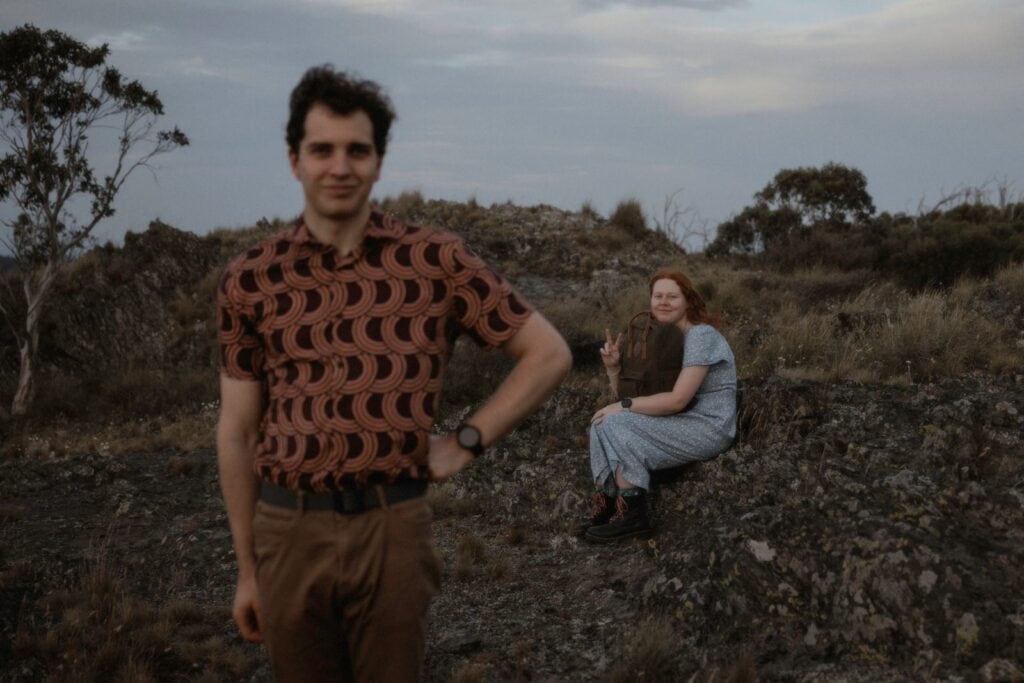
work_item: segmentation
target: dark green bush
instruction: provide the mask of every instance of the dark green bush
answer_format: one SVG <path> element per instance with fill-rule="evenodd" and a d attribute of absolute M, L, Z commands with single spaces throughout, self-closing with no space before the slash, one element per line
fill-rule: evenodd
<path fill-rule="evenodd" d="M 898 230 L 888 237 L 881 251 L 877 269 L 894 277 L 905 287 L 916 289 L 932 286 L 950 286 L 961 276 L 990 277 L 999 268 L 1012 262 L 1024 260 L 1024 230 L 1005 222 L 987 223 L 974 223 L 951 218 L 947 215 L 922 224 L 915 228 Z"/>

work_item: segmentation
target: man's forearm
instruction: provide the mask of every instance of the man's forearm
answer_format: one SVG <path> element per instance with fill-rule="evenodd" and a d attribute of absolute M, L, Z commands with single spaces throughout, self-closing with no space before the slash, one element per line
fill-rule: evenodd
<path fill-rule="evenodd" d="M 506 434 L 535 409 L 540 406 L 561 382 L 570 370 L 572 361 L 571 354 L 563 339 L 547 321 L 543 321 L 543 326 L 537 333 L 536 338 L 519 357 L 514 367 L 495 392 L 469 420 L 475 426 L 480 430 L 485 444 L 492 444 Z"/>
<path fill-rule="evenodd" d="M 252 468 L 257 440 L 257 434 L 231 434 L 220 428 L 218 432 L 218 465 L 221 485 L 234 545 L 240 577 L 249 577 L 255 574 L 255 564 L 253 544 L 252 523 L 257 497 L 257 481 Z"/>

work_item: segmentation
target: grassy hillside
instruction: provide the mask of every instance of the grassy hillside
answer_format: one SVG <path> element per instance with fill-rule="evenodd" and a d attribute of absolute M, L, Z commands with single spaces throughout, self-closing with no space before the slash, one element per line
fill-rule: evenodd
<path fill-rule="evenodd" d="M 479 462 L 431 493 L 446 585 L 434 608 L 427 663 L 429 681 L 568 680 L 721 680 L 755 670 L 763 680 L 1018 680 L 1024 673 L 1024 642 L 1018 598 L 1024 589 L 1020 502 L 1024 440 L 1024 265 L 1013 262 L 942 288 L 909 286 L 898 273 L 867 263 L 846 267 L 818 258 L 795 264 L 773 253 L 711 257 L 684 253 L 628 206 L 606 219 L 593 211 L 429 201 L 411 192 L 383 203 L 405 218 L 460 232 L 555 324 L 575 350 L 574 371 L 552 399 Z M 239 640 L 228 617 L 234 567 L 212 448 L 217 409 L 214 308 L 216 284 L 227 258 L 287 224 L 262 220 L 253 227 L 197 237 L 162 224 L 81 257 L 63 277 L 47 317 L 41 390 L 28 420 L 0 419 L 0 484 L 7 495 L 0 513 L 0 678 L 111 680 L 268 680 L 266 656 Z M 586 425 L 595 407 L 608 400 L 596 350 L 604 331 L 646 306 L 646 278 L 660 265 L 684 268 L 725 321 L 724 332 L 736 352 L 744 397 L 739 442 L 725 455 L 663 476 L 652 495 L 659 533 L 653 540 L 600 549 L 580 544 L 569 533 L 588 496 Z M 509 361 L 459 340 L 446 386 L 438 429 L 450 429 L 499 382 Z M 0 390 L 11 391 L 17 361 L 7 336 L 0 371 Z"/>

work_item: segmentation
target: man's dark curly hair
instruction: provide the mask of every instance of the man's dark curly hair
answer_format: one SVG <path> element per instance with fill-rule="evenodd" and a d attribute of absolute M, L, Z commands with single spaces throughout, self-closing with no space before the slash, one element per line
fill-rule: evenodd
<path fill-rule="evenodd" d="M 375 148 L 382 158 L 385 153 L 391 124 L 397 117 L 391 101 L 379 85 L 372 81 L 359 79 L 343 71 L 336 71 L 330 63 L 308 69 L 291 93 L 289 118 L 286 128 L 286 141 L 291 152 L 297 155 L 305 132 L 305 120 L 310 109 L 317 104 L 323 104 L 339 115 L 349 115 L 360 110 L 366 113 L 373 125 Z"/>

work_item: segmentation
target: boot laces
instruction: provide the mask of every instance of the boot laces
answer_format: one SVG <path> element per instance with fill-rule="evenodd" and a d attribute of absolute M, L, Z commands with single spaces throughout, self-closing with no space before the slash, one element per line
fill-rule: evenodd
<path fill-rule="evenodd" d="M 617 496 L 615 502 L 616 511 L 615 512 L 610 519 L 609 522 L 614 522 L 620 519 L 622 519 L 629 510 L 629 506 L 624 497 L 622 496 Z"/>
<path fill-rule="evenodd" d="M 607 506 L 607 500 L 606 496 L 600 493 L 595 493 L 592 498 L 591 503 L 591 517 L 596 517 L 602 513 Z"/>

